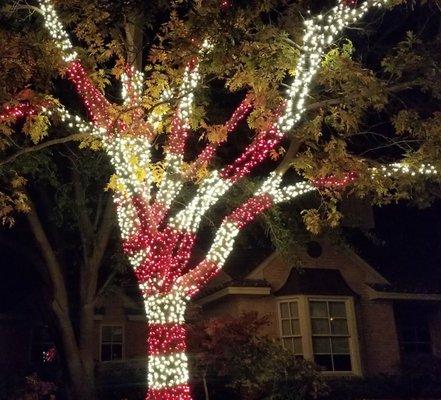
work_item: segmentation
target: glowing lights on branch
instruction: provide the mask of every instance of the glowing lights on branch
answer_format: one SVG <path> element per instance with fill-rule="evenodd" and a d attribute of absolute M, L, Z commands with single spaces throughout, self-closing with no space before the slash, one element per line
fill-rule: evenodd
<path fill-rule="evenodd" d="M 81 97 L 86 107 L 91 118 L 95 125 L 108 129 L 114 126 L 113 125 L 114 121 L 109 112 L 110 104 L 104 96 L 89 79 L 83 67 L 78 61 L 71 62 L 66 70 L 68 78 L 73 82 L 78 93 Z M 121 121 L 116 121 L 117 127 L 123 129 L 124 127 Z"/>
<path fill-rule="evenodd" d="M 179 352 L 166 355 L 152 355 L 149 357 L 148 374 L 148 381 L 149 389 L 160 389 L 179 386 L 187 383 L 189 378 L 188 367 L 188 360 L 185 352 Z"/>
<path fill-rule="evenodd" d="M 423 163 L 417 167 L 412 166 L 406 163 L 402 162 L 403 163 L 393 163 L 389 165 L 384 166 L 371 168 L 371 174 L 373 179 L 377 176 L 394 177 L 396 178 L 402 175 L 408 175 L 412 176 L 421 175 L 437 175 L 438 173 L 437 169 L 432 165 Z"/>
<path fill-rule="evenodd" d="M 45 26 L 48 31 L 50 35 L 54 40 L 57 46 L 62 52 L 63 56 L 63 60 L 67 62 L 71 62 L 77 58 L 77 53 L 73 49 L 72 44 L 59 19 L 53 6 L 49 0 L 40 0 L 39 2 L 42 13 L 44 18 Z"/>
<path fill-rule="evenodd" d="M 55 347 L 56 346 L 51 346 L 48 350 L 44 351 L 43 352 L 43 362 L 46 363 L 52 363 L 56 360 L 57 356 L 57 351 Z"/>
<path fill-rule="evenodd" d="M 26 116 L 36 114 L 35 108 L 27 103 L 23 103 L 12 106 L 5 106 L 0 112 L 0 122 L 5 122 L 14 121 L 18 119 L 22 118 Z"/>
<path fill-rule="evenodd" d="M 192 60 L 187 66 L 184 73 L 183 80 L 179 93 L 181 98 L 176 111 L 176 114 L 173 120 L 171 133 L 168 142 L 168 147 L 165 159 L 166 170 L 158 191 L 158 202 L 159 200 L 167 209 L 174 199 L 179 193 L 183 185 L 182 167 L 183 165 L 183 155 L 190 128 L 190 118 L 192 110 L 194 98 L 194 91 L 200 80 L 199 65 L 198 60 Z M 205 39 L 198 54 L 202 55 L 213 47 L 208 40 Z"/>
<path fill-rule="evenodd" d="M 360 7 L 356 8 L 352 8 L 345 5 L 345 2 L 341 2 L 330 10 L 327 14 L 321 14 L 305 21 L 305 26 L 303 40 L 302 53 L 296 66 L 296 75 L 287 93 L 288 97 L 285 111 L 279 118 L 277 122 L 277 129 L 284 133 L 289 132 L 300 119 L 305 109 L 305 103 L 313 77 L 319 69 L 321 60 L 326 48 L 333 43 L 339 33 L 347 26 L 361 19 L 368 10 L 370 6 L 380 6 L 388 3 L 390 0 L 374 1 L 369 0 L 362 3 Z"/>
<path fill-rule="evenodd" d="M 196 194 L 187 207 L 178 213 L 177 216 L 171 219 L 170 224 L 172 226 L 179 230 L 194 232 L 196 232 L 200 224 L 202 217 L 217 200 L 231 187 L 233 183 L 227 180 L 221 179 L 217 171 L 213 171 L 208 178 L 205 179 L 198 188 Z"/>
<path fill-rule="evenodd" d="M 164 294 L 163 293 L 145 296 L 144 302 L 146 313 L 149 317 L 149 322 L 152 324 L 185 324 L 185 313 L 189 298 L 182 293 L 176 290 Z M 146 289 L 143 285 L 142 288 Z"/>
<path fill-rule="evenodd" d="M 246 148 L 242 155 L 236 159 L 233 163 L 224 168 L 221 172 L 222 178 L 231 180 L 235 182 L 247 175 L 251 172 L 251 170 L 267 158 L 270 152 L 283 138 L 283 133 L 274 127 L 270 127 L 268 130 L 260 134 L 252 144 Z"/>
<path fill-rule="evenodd" d="M 225 220 L 221 225 L 217 232 L 214 240 L 206 256 L 206 259 L 216 264 L 219 268 L 223 266 L 228 256 L 233 249 L 236 237 L 239 234 L 240 230 L 236 223 Z"/>
<path fill-rule="evenodd" d="M 357 173 L 353 172 L 348 172 L 350 173 L 345 173 L 341 176 L 332 175 L 324 177 L 317 178 L 312 181 L 313 185 L 319 188 L 323 188 L 342 189 L 348 185 L 356 181 L 358 177 Z"/>
<path fill-rule="evenodd" d="M 148 117 L 147 119 L 150 125 L 156 130 L 159 128 L 162 121 L 162 113 L 158 111 L 158 107 L 155 107 Z M 173 94 L 170 90 L 166 90 L 161 93 L 161 95 L 159 101 L 159 103 L 165 103 L 171 100 L 173 95 Z"/>
<path fill-rule="evenodd" d="M 183 384 L 176 386 L 172 387 L 168 387 L 161 389 L 149 389 L 147 400 L 192 400 L 192 398 L 188 384 Z"/>
<path fill-rule="evenodd" d="M 122 91 L 121 94 L 124 101 L 124 105 L 135 105 L 139 104 L 143 91 L 143 85 L 144 77 L 143 73 L 137 70 L 132 66 L 126 66 L 126 70 L 121 76 Z"/>

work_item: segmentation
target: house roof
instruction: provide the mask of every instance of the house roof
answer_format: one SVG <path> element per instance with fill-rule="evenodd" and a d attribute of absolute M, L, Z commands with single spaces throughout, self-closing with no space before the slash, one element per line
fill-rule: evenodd
<path fill-rule="evenodd" d="M 356 296 L 356 293 L 352 291 L 346 283 L 339 270 L 335 269 L 307 268 L 292 268 L 290 273 L 286 281 L 282 287 L 274 293 L 277 296 L 298 294 L 321 295 L 339 295 Z"/>
<path fill-rule="evenodd" d="M 260 279 L 232 279 L 215 286 L 208 287 L 197 295 L 195 298 L 198 299 L 209 295 L 228 287 L 254 288 L 257 287 L 270 288 L 270 284 L 266 280 Z"/>

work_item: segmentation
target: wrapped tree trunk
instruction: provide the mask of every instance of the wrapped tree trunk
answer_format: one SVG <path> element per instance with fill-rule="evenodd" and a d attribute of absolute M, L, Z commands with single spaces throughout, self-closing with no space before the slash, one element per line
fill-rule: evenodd
<path fill-rule="evenodd" d="M 148 347 L 148 399 L 154 400 L 165 399 L 191 399 L 188 372 L 188 362 L 186 352 L 187 329 L 185 323 L 185 316 L 188 300 L 179 293 L 170 292 L 164 295 L 148 297 L 145 301 L 146 314 L 149 322 Z"/>

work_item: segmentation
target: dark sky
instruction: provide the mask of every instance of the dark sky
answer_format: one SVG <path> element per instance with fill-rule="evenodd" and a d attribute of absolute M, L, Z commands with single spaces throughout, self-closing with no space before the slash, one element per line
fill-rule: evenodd
<path fill-rule="evenodd" d="M 388 278 L 401 287 L 417 290 L 441 290 L 441 200 L 437 200 L 431 207 L 420 209 L 411 206 L 405 203 L 394 204 L 375 209 L 375 228 L 372 233 L 374 239 L 358 238 L 356 246 L 362 256 Z"/>

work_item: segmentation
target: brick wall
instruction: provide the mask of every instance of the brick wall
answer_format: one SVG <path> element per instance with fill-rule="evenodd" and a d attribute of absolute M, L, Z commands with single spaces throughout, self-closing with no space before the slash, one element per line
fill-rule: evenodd
<path fill-rule="evenodd" d="M 362 361 L 363 368 L 366 375 L 374 375 L 382 373 L 392 373 L 397 372 L 399 365 L 400 358 L 399 347 L 392 302 L 371 301 L 362 299 L 358 308 L 359 330 Z"/>

